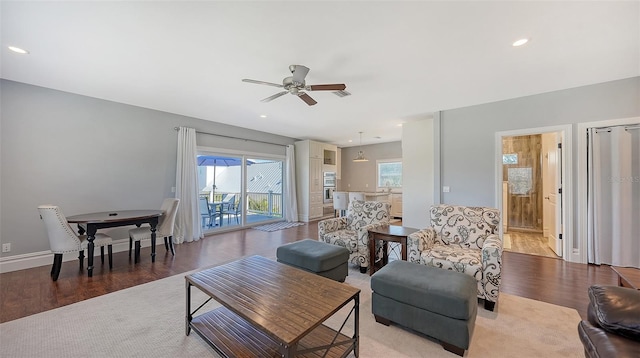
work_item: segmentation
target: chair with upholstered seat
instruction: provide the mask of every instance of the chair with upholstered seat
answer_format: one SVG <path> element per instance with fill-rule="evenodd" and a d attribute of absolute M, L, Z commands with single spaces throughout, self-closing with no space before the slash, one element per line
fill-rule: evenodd
<path fill-rule="evenodd" d="M 175 224 L 175 220 L 179 203 L 179 199 L 171 198 L 166 198 L 163 202 L 161 208 L 163 215 L 159 218 L 156 230 L 156 237 L 163 237 L 166 250 L 171 251 L 172 255 L 175 255 L 173 243 L 173 233 Z M 129 255 L 131 256 L 132 243 L 135 242 L 135 251 L 134 262 L 140 262 L 140 250 L 141 240 L 151 239 L 151 231 L 149 226 L 144 227 L 134 228 L 129 231 L 130 240 Z"/>
<path fill-rule="evenodd" d="M 409 235 L 407 239 L 408 261 L 429 266 L 460 272 L 474 277 L 477 282 L 477 296 L 484 300 L 484 307 L 492 312 L 498 299 L 501 282 L 502 256 L 503 244 L 500 232 L 500 213 L 496 208 L 482 207 L 472 207 L 441 204 L 430 207 L 430 227 L 418 231 Z"/>
<path fill-rule="evenodd" d="M 348 203 L 347 216 L 323 220 L 318 222 L 318 236 L 319 240 L 327 243 L 341 246 L 347 248 L 350 254 L 349 259 L 350 262 L 359 266 L 362 273 L 366 272 L 369 266 L 375 263 L 370 263 L 368 230 L 381 226 L 389 224 L 389 220 L 390 204 L 385 202 L 352 200 Z M 382 246 L 375 248 L 378 253 Z"/>
<path fill-rule="evenodd" d="M 51 274 L 53 281 L 57 281 L 60 273 L 63 256 L 64 253 L 79 251 L 79 256 L 80 270 L 83 267 L 84 251 L 88 246 L 87 235 L 77 235 L 67 221 L 66 217 L 63 215 L 58 206 L 50 205 L 42 205 L 37 208 L 41 218 L 44 222 L 52 253 L 54 254 L 54 259 Z M 108 246 L 108 252 L 109 268 L 112 269 L 112 238 L 108 235 L 97 233 L 93 242 L 95 247 L 100 247 L 102 264 L 104 261 L 104 246 Z"/>

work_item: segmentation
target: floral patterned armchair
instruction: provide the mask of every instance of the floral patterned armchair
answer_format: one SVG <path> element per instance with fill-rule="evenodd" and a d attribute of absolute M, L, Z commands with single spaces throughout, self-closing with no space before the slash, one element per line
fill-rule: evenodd
<path fill-rule="evenodd" d="M 412 262 L 459 272 L 473 276 L 477 281 L 478 297 L 483 299 L 485 308 L 492 311 L 498 299 L 501 280 L 502 255 L 503 243 L 502 238 L 499 233 L 500 225 L 500 213 L 497 209 L 484 207 L 471 207 L 447 205 L 437 205 L 430 208 L 431 226 L 409 235 L 407 241 L 408 261 Z"/>
<path fill-rule="evenodd" d="M 351 201 L 348 206 L 346 217 L 341 217 L 323 220 L 318 223 L 318 237 L 320 241 L 345 247 L 349 250 L 350 254 L 349 259 L 351 263 L 359 265 L 362 273 L 366 272 L 369 265 L 368 230 L 375 227 L 389 224 L 390 213 L 390 207 L 389 203 L 372 201 Z"/>

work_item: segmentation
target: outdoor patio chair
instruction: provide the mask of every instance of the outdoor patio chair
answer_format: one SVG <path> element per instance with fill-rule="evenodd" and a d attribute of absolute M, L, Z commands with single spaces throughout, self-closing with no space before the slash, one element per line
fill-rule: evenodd
<path fill-rule="evenodd" d="M 199 197 L 199 206 L 200 212 L 202 219 L 202 228 L 214 226 L 213 225 L 215 221 L 215 217 L 213 213 L 211 211 L 207 198 L 203 197 Z M 206 222 L 207 218 L 209 221 L 208 226 L 206 226 Z"/>
<path fill-rule="evenodd" d="M 241 204 L 242 200 L 241 199 L 234 202 L 230 202 L 223 210 L 223 215 L 227 214 L 227 223 L 231 222 L 230 221 L 230 217 L 234 214 L 236 221 L 236 223 L 239 224 L 239 218 L 241 214 Z"/>

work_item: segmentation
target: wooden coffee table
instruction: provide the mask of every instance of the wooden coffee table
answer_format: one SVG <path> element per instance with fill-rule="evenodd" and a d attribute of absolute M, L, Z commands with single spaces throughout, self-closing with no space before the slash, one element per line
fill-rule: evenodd
<path fill-rule="evenodd" d="M 407 259 L 407 237 L 412 233 L 419 231 L 418 229 L 394 225 L 385 225 L 369 230 L 369 252 L 370 258 L 369 271 L 370 275 L 388 263 L 388 242 L 393 242 L 400 243 L 401 247 L 401 257 L 405 262 Z M 376 266 L 375 261 L 375 241 L 380 239 L 383 243 L 383 257 L 379 266 Z"/>
<path fill-rule="evenodd" d="M 346 357 L 352 350 L 359 357 L 359 289 L 258 256 L 253 256 L 186 276 L 186 335 L 192 329 L 219 353 L 226 357 Z M 341 328 L 345 326 L 349 319 L 353 317 L 354 333 L 351 338 L 322 324 L 327 319 L 351 301 L 353 305 Z M 191 289 L 193 285 L 210 297 L 205 303 L 213 299 L 221 303 L 222 307 L 199 315 L 193 316 L 204 304 L 200 305 L 195 311 L 191 312 Z"/>
<path fill-rule="evenodd" d="M 637 290 L 640 289 L 640 269 L 624 267 L 611 266 L 612 270 L 618 275 L 618 285 L 622 287 L 627 287 L 632 288 Z"/>

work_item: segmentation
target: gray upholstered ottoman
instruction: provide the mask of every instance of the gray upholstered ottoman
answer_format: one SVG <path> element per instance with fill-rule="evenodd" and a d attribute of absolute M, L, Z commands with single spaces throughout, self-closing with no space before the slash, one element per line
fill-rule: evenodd
<path fill-rule="evenodd" d="M 461 273 L 398 260 L 390 263 L 378 271 L 371 277 L 372 299 L 372 311 L 377 322 L 387 325 L 394 322 L 439 340 L 444 349 L 462 356 L 469 346 L 475 323 L 477 311 L 477 283 L 473 277 Z"/>
<path fill-rule="evenodd" d="M 332 279 L 336 281 L 343 282 L 348 274 L 348 268 L 347 263 L 349 256 L 349 250 L 343 247 L 326 243 L 320 241 L 309 239 L 306 239 L 278 247 L 276 253 L 277 261 Z"/>

